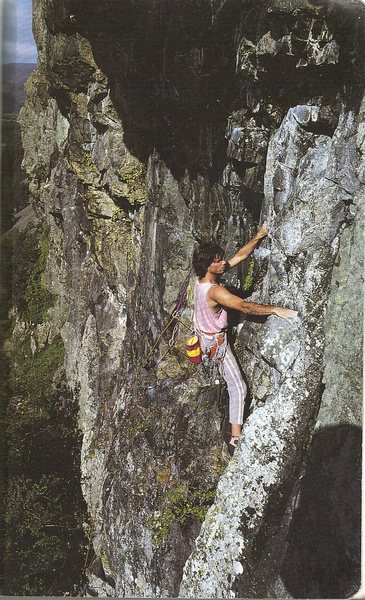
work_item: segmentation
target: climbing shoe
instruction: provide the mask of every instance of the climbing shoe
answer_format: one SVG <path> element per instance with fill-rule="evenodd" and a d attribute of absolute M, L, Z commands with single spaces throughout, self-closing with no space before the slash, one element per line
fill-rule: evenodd
<path fill-rule="evenodd" d="M 229 453 L 232 457 L 237 446 L 239 441 L 239 437 L 237 436 L 232 436 L 230 440 L 227 444 L 228 453 Z"/>

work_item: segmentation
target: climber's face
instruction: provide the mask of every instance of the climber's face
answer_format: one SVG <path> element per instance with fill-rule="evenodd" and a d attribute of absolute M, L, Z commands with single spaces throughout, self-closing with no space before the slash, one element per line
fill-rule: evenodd
<path fill-rule="evenodd" d="M 223 274 L 225 271 L 226 266 L 226 262 L 222 256 L 220 256 L 216 255 L 213 261 L 208 268 L 208 272 L 215 274 Z"/>

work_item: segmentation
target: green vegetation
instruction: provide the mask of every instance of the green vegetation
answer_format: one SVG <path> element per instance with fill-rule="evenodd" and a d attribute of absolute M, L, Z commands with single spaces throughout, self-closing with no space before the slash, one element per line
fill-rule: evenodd
<path fill-rule="evenodd" d="M 27 202 L 27 193 L 24 184 L 24 173 L 21 168 L 21 162 L 23 155 L 23 149 L 21 144 L 20 127 L 15 118 L 3 118 L 1 123 L 2 129 L 1 176 L 1 233 L 3 233 L 11 228 L 13 224 L 13 214 L 24 208 Z"/>
<path fill-rule="evenodd" d="M 6 419 L 8 400 L 11 394 L 9 377 L 10 371 L 10 357 L 6 350 L 6 346 L 11 335 L 10 326 L 8 319 L 8 312 L 10 307 L 11 295 L 11 285 L 8 284 L 11 282 L 11 269 L 7 260 L 4 260 L 4 247 L 2 247 L 1 258 L 0 307 L 0 334 L 1 338 L 0 353 L 0 425 L 1 429 L 0 436 L 0 515 L 4 515 L 4 503 L 7 491 L 8 470 L 7 457 L 7 442 L 4 429 Z M 5 544 L 4 535 L 0 535 L 0 556 L 4 557 L 5 549 Z M 0 561 L 0 580 L 3 579 L 3 566 Z M 4 518 L 1 518 L 2 523 Z"/>
<path fill-rule="evenodd" d="M 198 489 L 187 491 L 183 484 L 179 484 L 169 490 L 165 499 L 163 508 L 159 511 L 155 511 L 152 517 L 147 520 L 147 524 L 153 529 L 153 539 L 155 547 L 159 547 L 168 536 L 170 531 L 170 527 L 172 523 L 185 524 L 190 518 L 196 518 L 202 523 L 207 511 L 213 500 L 216 492 L 212 490 L 207 491 Z"/>
<path fill-rule="evenodd" d="M 35 324 L 45 322 L 48 318 L 48 309 L 54 305 L 54 296 L 47 289 L 42 280 L 42 275 L 45 269 L 48 255 L 48 244 L 47 233 L 39 225 L 37 229 L 11 230 L 4 235 L 5 251 L 9 258 L 8 264 L 13 276 L 13 301 L 21 318 Z"/>
<path fill-rule="evenodd" d="M 48 290 L 42 282 L 42 274 L 45 268 L 48 255 L 48 241 L 46 237 L 42 236 L 39 243 L 39 255 L 30 274 L 30 279 L 25 290 L 25 300 L 27 304 L 27 310 L 25 316 L 26 319 L 34 323 L 41 323 L 48 319 L 48 308 L 52 307 L 54 303 L 54 297 Z"/>
<path fill-rule="evenodd" d="M 13 595 L 63 595 L 63 591 L 72 591 L 74 584 L 79 584 L 81 564 L 73 565 L 73 558 L 80 549 L 80 523 L 83 517 L 83 511 L 79 502 L 74 502 L 72 482 L 57 474 L 44 474 L 38 480 L 24 476 L 17 476 L 10 479 L 5 521 L 6 533 L 5 564 L 6 592 Z"/>
<path fill-rule="evenodd" d="M 16 353 L 13 360 L 13 367 L 10 379 L 13 397 L 21 399 L 13 409 L 13 417 L 8 424 L 8 435 L 10 439 L 17 439 L 17 443 L 12 452 L 12 459 L 17 458 L 17 470 L 23 460 L 27 460 L 30 452 L 24 453 L 28 443 L 27 434 L 22 436 L 22 431 L 31 427 L 37 431 L 37 445 L 42 441 L 46 445 L 52 437 L 62 437 L 62 432 L 57 436 L 59 428 L 63 426 L 57 420 L 53 422 L 54 413 L 53 378 L 58 367 L 62 364 L 64 356 L 64 347 L 61 337 L 57 336 L 51 344 L 47 344 L 44 348 L 33 355 L 30 346 L 30 338 L 28 337 L 16 344 Z"/>
<path fill-rule="evenodd" d="M 252 288 L 253 284 L 254 276 L 254 260 L 251 256 L 248 260 L 249 260 L 249 264 L 248 264 L 246 276 L 245 276 L 243 281 L 242 286 L 243 291 L 248 291 Z"/>
<path fill-rule="evenodd" d="M 1 539 L 1 552 L 3 559 L 1 574 L 3 595 L 58 595 L 80 589 L 86 545 L 83 523 L 87 520 L 86 509 L 80 490 L 80 461 L 81 435 L 78 429 L 78 401 L 66 386 L 63 368 L 65 349 L 60 334 L 48 340 L 38 334 L 37 325 L 48 320 L 48 308 L 53 305 L 54 298 L 45 287 L 42 280 L 48 254 L 47 232 L 39 226 L 22 231 L 13 229 L 4 235 L 2 242 L 1 298 L 3 302 L 1 309 L 2 358 L 1 409 L 1 523 L 4 533 Z M 8 315 L 12 305 L 17 309 L 16 321 L 26 321 L 25 328 L 15 328 Z"/>
<path fill-rule="evenodd" d="M 100 555 L 104 566 L 111 570 L 111 567 L 108 556 L 105 550 L 103 549 L 101 549 L 101 551 Z"/>
<path fill-rule="evenodd" d="M 6 432 L 8 460 L 8 487 L 4 512 L 5 536 L 4 568 L 5 592 L 12 595 L 60 595 L 80 582 L 85 541 L 83 527 L 86 512 L 79 488 L 80 434 L 77 428 L 77 403 L 69 391 L 61 382 L 60 369 L 64 356 L 64 348 L 60 335 L 32 355 L 29 332 L 24 339 L 14 341 L 14 368 L 10 379 L 12 392 L 6 417 Z"/>

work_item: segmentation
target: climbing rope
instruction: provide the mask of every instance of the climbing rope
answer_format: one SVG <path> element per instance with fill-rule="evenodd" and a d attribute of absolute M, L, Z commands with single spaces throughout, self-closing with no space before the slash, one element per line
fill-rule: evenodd
<path fill-rule="evenodd" d="M 193 329 L 181 319 L 181 316 L 186 307 L 187 302 L 189 298 L 189 292 L 190 286 L 189 286 L 191 270 L 183 283 L 176 305 L 170 316 L 170 319 L 157 338 L 145 360 L 145 366 L 147 365 L 160 341 L 165 333 L 171 326 L 174 322 L 174 326 L 170 337 L 167 343 L 168 347 L 167 350 L 158 362 L 161 362 L 173 348 L 185 356 L 185 353 L 178 348 L 176 344 L 176 340 L 181 323 L 189 332 Z"/>

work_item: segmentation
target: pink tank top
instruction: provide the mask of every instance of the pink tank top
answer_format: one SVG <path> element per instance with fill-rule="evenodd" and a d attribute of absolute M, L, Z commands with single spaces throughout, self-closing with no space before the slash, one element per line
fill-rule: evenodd
<path fill-rule="evenodd" d="M 218 312 L 214 312 L 212 308 L 209 307 L 207 300 L 207 295 L 208 291 L 212 285 L 217 285 L 208 282 L 206 283 L 200 283 L 197 277 L 194 290 L 194 325 L 202 331 L 209 333 L 216 333 L 221 331 L 227 327 L 228 321 L 227 311 L 222 307 Z"/>

